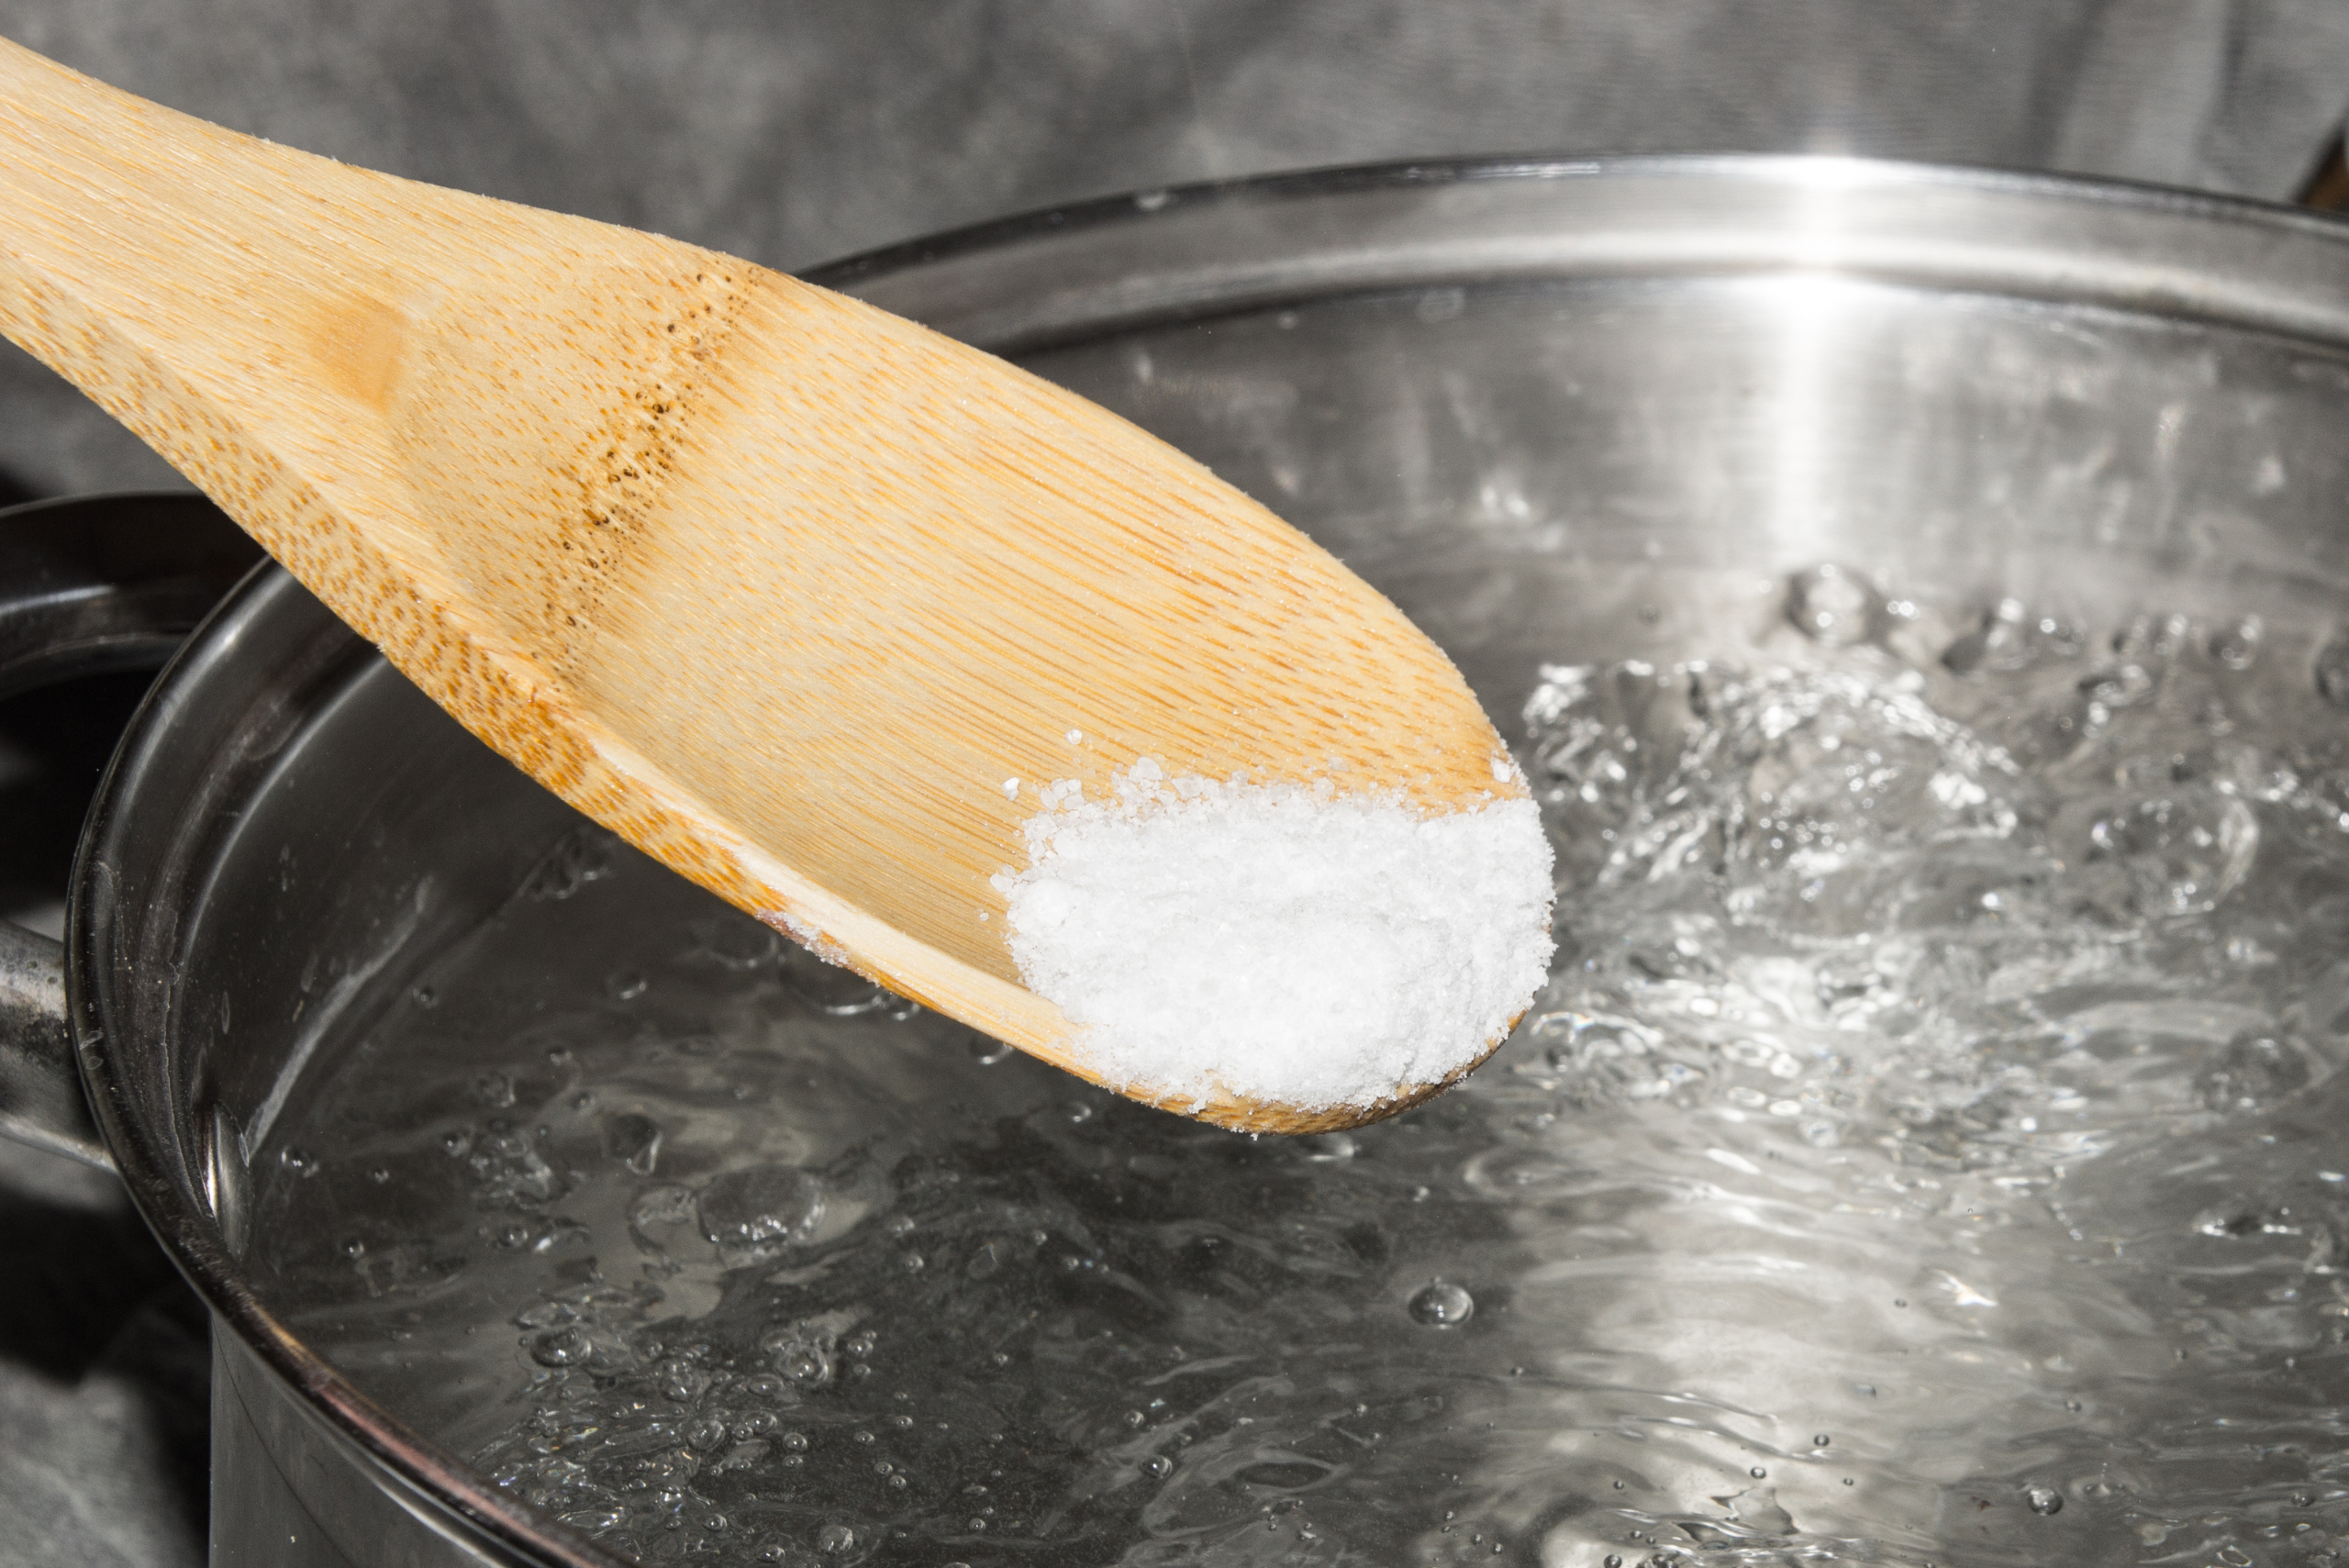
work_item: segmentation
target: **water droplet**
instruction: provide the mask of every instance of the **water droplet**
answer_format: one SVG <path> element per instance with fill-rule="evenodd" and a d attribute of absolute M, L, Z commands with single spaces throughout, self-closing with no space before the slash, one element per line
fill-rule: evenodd
<path fill-rule="evenodd" d="M 1830 1446 L 1830 1434 L 1820 1433 L 1813 1436 L 1812 1442 L 1815 1447 L 1824 1448 Z"/>
<path fill-rule="evenodd" d="M 346 1240 L 342 1245 L 341 1250 L 346 1256 L 355 1260 L 362 1256 L 366 1250 L 363 1240 L 355 1238 Z"/>
<path fill-rule="evenodd" d="M 1766 1469 L 1760 1466 L 1750 1467 L 1749 1475 L 1758 1480 L 1766 1478 Z"/>
<path fill-rule="evenodd" d="M 824 1526 L 818 1533 L 817 1543 L 819 1550 L 829 1554 L 843 1554 L 852 1550 L 856 1543 L 856 1536 L 852 1529 L 843 1524 L 834 1523 Z"/>
<path fill-rule="evenodd" d="M 2026 1490 L 2026 1500 L 2032 1512 L 2043 1515 L 2054 1515 L 2062 1509 L 2064 1503 L 2063 1496 L 2054 1488 L 2042 1485 L 2032 1485 Z"/>
<path fill-rule="evenodd" d="M 1438 1280 L 1425 1286 L 1411 1297 L 1408 1305 L 1408 1312 L 1414 1321 L 1423 1326 L 1440 1329 L 1454 1328 L 1467 1321 L 1475 1311 L 1475 1301 L 1469 1292 L 1456 1284 Z"/>
<path fill-rule="evenodd" d="M 574 1325 L 545 1330 L 532 1341 L 529 1352 L 534 1361 L 544 1366 L 558 1368 L 576 1364 L 587 1359 L 593 1351 L 592 1343 L 584 1332 Z"/>
<path fill-rule="evenodd" d="M 372 1167 L 367 1173 L 368 1179 L 378 1185 L 388 1183 L 391 1177 L 391 1173 L 387 1167 L 380 1166 Z"/>
<path fill-rule="evenodd" d="M 1602 1568 L 1623 1568 L 1624 1559 L 1619 1554 L 1609 1553 L 1602 1560 Z"/>
<path fill-rule="evenodd" d="M 1345 1131 L 1301 1136 L 1296 1141 L 1308 1161 L 1326 1163 L 1353 1159 L 1358 1151 L 1358 1143 Z"/>
<path fill-rule="evenodd" d="M 1840 648 L 1865 640 L 1873 633 L 1883 605 L 1883 596 L 1862 574 L 1833 563 L 1824 563 L 1796 573 L 1789 580 L 1785 609 L 1787 619 L 1805 635 L 1827 648 Z"/>
<path fill-rule="evenodd" d="M 318 1162 L 315 1157 L 299 1148 L 289 1145 L 281 1150 L 280 1160 L 282 1164 L 298 1175 L 306 1178 L 316 1174 L 318 1169 Z"/>
<path fill-rule="evenodd" d="M 435 988 L 428 984 L 418 984 L 412 990 L 412 998 L 416 1006 L 424 1009 L 430 1009 L 438 1005 L 439 995 Z"/>
<path fill-rule="evenodd" d="M 615 973 L 607 978 L 605 988 L 608 995 L 618 1001 L 631 1001 L 644 995 L 649 985 L 647 979 L 639 972 L 623 970 Z"/>
<path fill-rule="evenodd" d="M 788 1451 L 795 1452 L 803 1452 L 809 1447 L 809 1440 L 805 1433 L 794 1430 L 785 1432 L 781 1440 L 784 1447 Z"/>

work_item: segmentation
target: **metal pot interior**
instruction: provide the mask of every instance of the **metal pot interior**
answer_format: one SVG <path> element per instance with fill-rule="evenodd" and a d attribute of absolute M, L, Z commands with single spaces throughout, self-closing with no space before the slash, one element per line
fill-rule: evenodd
<path fill-rule="evenodd" d="M 1194 453 L 1353 564 L 1447 648 L 1508 735 L 1544 665 L 1755 655 L 1786 641 L 1789 578 L 1825 562 L 1862 575 L 1914 612 L 1904 636 L 1928 662 L 2008 596 L 2080 627 L 2177 613 L 2211 625 L 2263 615 L 2275 658 L 2304 670 L 2341 614 L 2349 569 L 2349 231 L 2315 218 L 2106 186 L 1881 166 L 1767 161 L 1488 166 L 1287 182 L 1113 205 L 846 267 L 832 281 L 999 350 Z M 351 1088 L 431 1069 L 447 1093 L 397 1114 L 487 1127 L 519 1082 L 526 1121 L 560 1079 L 531 1018 L 601 984 L 618 1019 L 631 974 L 652 974 L 643 1039 L 690 1040 L 689 966 L 661 954 L 758 940 L 705 895 L 664 884 L 446 720 L 288 580 L 250 584 L 186 653 L 127 746 L 84 850 L 73 939 L 77 1010 L 103 1121 L 144 1207 L 238 1333 L 362 1449 L 446 1495 L 495 1498 L 462 1460 L 513 1417 L 511 1390 L 423 1319 L 472 1318 L 512 1343 L 513 1282 L 585 1257 L 498 1239 L 514 1216 L 484 1207 L 477 1234 L 395 1241 L 407 1184 L 333 1169 L 370 1102 Z M 920 1098 L 924 1052 L 984 1050 L 935 1020 L 890 1045 L 785 987 L 728 1000 L 795 1050 L 834 1052 L 856 1095 Z M 544 925 L 546 950 L 416 1027 L 419 984 L 530 903 L 557 915 L 562 883 L 627 882 L 630 906 Z M 935 1110 L 927 1136 L 1074 1099 L 1040 1068 L 988 1103 Z M 311 1181 L 333 1181 L 351 1240 L 285 1229 Z M 554 1561 L 585 1548 L 517 1504 L 509 1529 Z M 381 1334 L 383 1293 L 415 1297 L 415 1340 Z"/>

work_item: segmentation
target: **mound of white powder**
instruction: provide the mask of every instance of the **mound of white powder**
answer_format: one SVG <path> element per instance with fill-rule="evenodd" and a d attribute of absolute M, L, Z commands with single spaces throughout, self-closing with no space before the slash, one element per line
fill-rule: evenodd
<path fill-rule="evenodd" d="M 1553 946 L 1548 933 L 1552 855 L 1535 804 L 1520 798 L 1430 817 L 1398 802 L 1338 795 L 1331 790 L 1172 779 L 1147 758 L 1116 781 L 1117 800 L 1088 803 L 1074 780 L 1044 787 L 1041 812 L 1025 825 L 1030 867 L 993 879 L 1007 897 L 1010 949 L 1025 983 L 1082 1028 L 1077 1048 L 1106 1084 L 1204 1100 L 1211 1094 L 1306 1109 L 1374 1106 L 1405 1087 L 1434 1084 L 1485 1054 L 1543 983 Z"/>

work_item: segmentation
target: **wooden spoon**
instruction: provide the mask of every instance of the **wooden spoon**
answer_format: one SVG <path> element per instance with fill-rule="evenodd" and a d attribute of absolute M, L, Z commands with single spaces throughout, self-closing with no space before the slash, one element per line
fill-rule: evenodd
<path fill-rule="evenodd" d="M 1019 828 L 1038 807 L 1008 797 L 1003 782 L 1077 779 L 1098 799 L 1114 772 L 1151 755 L 1171 774 L 1297 781 L 1342 758 L 1350 779 L 1442 810 L 1524 791 L 1494 776 L 1502 744 L 1450 662 L 1387 602 L 1308 539 L 1192 461 L 1084 400 L 915 325 L 733 258 L 647 234 L 364 172 L 203 124 L 0 42 L 0 329 L 90 395 L 198 484 L 292 573 L 465 727 L 573 806 L 693 880 L 903 995 L 1074 1072 L 1069 1020 L 1019 982 L 992 874 L 1027 862 Z M 1308 1131 L 1371 1120 L 1442 1086 L 1408 1084 L 1374 1109 L 1330 1112 L 1219 1100 L 1195 1113 L 1232 1129 Z"/>

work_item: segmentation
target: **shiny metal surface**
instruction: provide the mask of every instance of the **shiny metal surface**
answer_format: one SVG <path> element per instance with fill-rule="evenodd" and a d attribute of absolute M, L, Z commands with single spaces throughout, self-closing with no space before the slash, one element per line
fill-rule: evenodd
<path fill-rule="evenodd" d="M 1651 622 L 1684 641 L 1722 612 L 1708 594 L 1724 568 L 1776 573 L 1826 561 L 1992 601 L 2012 584 L 2097 620 L 2161 583 L 2168 606 L 2219 610 L 2286 594 L 2349 604 L 2349 226 L 2300 214 L 2117 186 L 1840 161 L 1705 161 L 1462 165 L 1319 175 L 1097 205 L 845 265 L 823 279 L 1005 351 L 1188 449 L 1345 556 L 1443 642 L 1495 712 L 1514 710 L 1541 661 L 1573 654 L 1580 627 Z M 182 656 L 125 743 L 85 840 L 69 940 L 75 1038 L 101 1127 L 142 1207 L 217 1313 L 239 1404 L 219 1416 L 231 1498 L 253 1497 L 221 1560 L 277 1522 L 285 1496 L 315 1513 L 330 1486 L 293 1479 L 273 1494 L 255 1446 L 287 1477 L 313 1452 L 406 1499 L 336 1561 L 401 1561 L 448 1543 L 545 1563 L 611 1561 L 403 1427 L 287 1327 L 284 1303 L 242 1262 L 239 1196 L 254 1162 L 296 1150 L 307 1093 L 417 969 L 482 918 L 573 819 L 438 715 L 285 578 L 249 583 Z M 298 1403 L 306 1427 L 252 1414 L 278 1397 Z"/>
<path fill-rule="evenodd" d="M 78 1080 L 66 1018 L 62 945 L 9 923 L 0 922 L 0 1135 L 101 1167 L 111 1164 L 90 1120 Z"/>
<path fill-rule="evenodd" d="M 342 1568 L 345 1564 L 395 1563 L 421 1568 L 475 1568 L 535 1561 L 484 1532 L 468 1528 L 462 1518 L 417 1492 L 413 1483 L 373 1463 L 234 1336 L 218 1332 L 214 1339 L 210 1560 L 217 1568 Z"/>
<path fill-rule="evenodd" d="M 477 919 L 483 888 L 504 888 L 569 820 L 566 811 L 449 721 L 290 578 L 271 571 L 236 593 L 169 671 L 118 753 L 84 840 L 71 941 L 75 1031 L 96 1118 L 135 1199 L 216 1313 L 214 1556 L 223 1563 L 462 1562 L 613 1561 L 499 1496 L 460 1464 L 393 1423 L 282 1325 L 237 1263 L 246 1166 L 300 1101 L 287 1098 L 327 1040 L 344 1044 L 418 961 Z"/>
<path fill-rule="evenodd" d="M 228 589 L 262 558 L 259 550 L 210 503 L 197 496 L 133 495 L 32 504 L 0 511 L 0 696 L 106 672 L 159 667 Z M 58 942 L 0 920 L 0 1134 L 99 1166 L 110 1163 L 86 1110 L 66 1026 L 63 950 Z"/>

